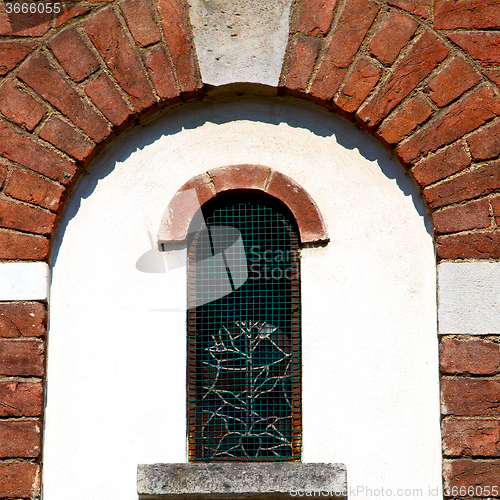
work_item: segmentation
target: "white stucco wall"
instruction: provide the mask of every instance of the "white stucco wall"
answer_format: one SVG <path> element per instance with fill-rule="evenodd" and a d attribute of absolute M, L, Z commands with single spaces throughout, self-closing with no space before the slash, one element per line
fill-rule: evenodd
<path fill-rule="evenodd" d="M 214 167 L 246 163 L 262 164 L 282 172 L 301 184 L 315 200 L 325 220 L 331 241 L 326 247 L 302 250 L 303 364 L 303 462 L 345 462 L 351 498 L 391 497 L 410 498 L 435 498 L 441 481 L 436 316 L 435 260 L 427 216 L 417 192 L 400 167 L 380 145 L 346 121 L 318 108 L 281 99 L 184 106 L 156 121 L 130 130 L 95 160 L 70 198 L 56 237 L 52 275 L 48 353 L 48 389 L 44 457 L 44 499 L 49 500 L 135 500 L 137 463 L 186 462 L 186 398 L 185 251 L 171 252 L 168 265 L 181 266 L 162 274 L 139 272 L 136 261 L 151 248 L 162 214 L 172 196 L 187 180 Z M 397 495 L 397 489 L 423 489 L 420 494 Z"/>

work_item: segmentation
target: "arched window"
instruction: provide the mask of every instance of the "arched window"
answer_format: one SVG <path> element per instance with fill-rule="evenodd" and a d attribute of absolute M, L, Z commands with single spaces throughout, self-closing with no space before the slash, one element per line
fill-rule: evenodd
<path fill-rule="evenodd" d="M 272 197 L 255 192 L 219 195 L 203 207 L 203 219 L 195 218 L 189 231 L 188 250 L 188 402 L 189 458 L 190 462 L 219 461 L 300 461 L 301 437 L 300 315 L 299 242 L 297 226 L 290 212 Z"/>

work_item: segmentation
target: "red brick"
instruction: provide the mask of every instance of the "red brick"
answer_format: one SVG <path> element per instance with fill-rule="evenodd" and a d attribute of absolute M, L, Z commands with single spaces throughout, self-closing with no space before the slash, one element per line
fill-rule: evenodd
<path fill-rule="evenodd" d="M 500 114 L 500 99 L 486 83 L 480 87 L 468 96 L 450 107 L 447 112 L 427 127 L 416 133 L 410 140 L 399 146 L 396 150 L 403 162 L 410 163 L 423 156 L 453 142 L 467 133 L 472 131 L 491 120 Z"/>
<path fill-rule="evenodd" d="M 358 62 L 342 89 L 341 93 L 335 98 L 335 104 L 343 111 L 347 113 L 354 113 L 364 101 L 379 80 L 382 71 L 373 62 L 368 59 L 363 57 Z"/>
<path fill-rule="evenodd" d="M 175 79 L 170 62 L 164 48 L 162 47 L 158 47 L 153 49 L 144 56 L 144 63 L 147 68 L 157 94 L 161 99 L 174 99 L 180 95 L 177 89 Z"/>
<path fill-rule="evenodd" d="M 0 123 L 0 155 L 60 182 L 67 185 L 70 181 L 77 169 L 75 165 L 61 156 L 51 151 L 27 137 L 19 133 L 15 130 Z"/>
<path fill-rule="evenodd" d="M 13 302 L 11 303 L 0 303 L 0 337 L 41 337 L 45 335 L 46 331 L 46 309 L 43 304 L 36 302 Z"/>
<path fill-rule="evenodd" d="M 153 92 L 140 64 L 127 38 L 122 32 L 117 19 L 110 7 L 88 19 L 85 24 L 87 33 L 105 61 L 114 76 L 122 88 L 129 96 L 136 111 L 140 112 L 152 106 L 155 102 Z"/>
<path fill-rule="evenodd" d="M 496 33 L 456 33 L 448 35 L 450 39 L 483 65 L 487 65 L 500 64 L 500 34 Z"/>
<path fill-rule="evenodd" d="M 447 105 L 452 101 L 459 97 L 466 91 L 478 83 L 481 79 L 479 75 L 463 57 L 458 56 L 453 59 L 451 63 L 438 74 L 428 85 L 429 93 L 432 100 L 440 107 Z"/>
<path fill-rule="evenodd" d="M 371 128 L 376 126 L 435 68 L 448 55 L 448 51 L 445 47 L 433 33 L 426 31 L 403 58 L 385 85 L 366 106 L 359 111 L 360 122 Z"/>
<path fill-rule="evenodd" d="M 467 140 L 472 157 L 476 160 L 486 160 L 496 158 L 500 153 L 500 122 L 496 122 L 471 135 Z"/>
<path fill-rule="evenodd" d="M 167 241 L 181 241 L 185 240 L 192 219 L 201 206 L 213 198 L 214 196 L 206 181 L 204 176 L 199 175 L 191 179 L 180 188 L 171 200 L 167 208 L 167 213 L 171 215 L 166 219 L 162 220 L 162 226 L 159 230 Z M 196 197 L 186 196 L 185 191 L 190 191 L 195 190 Z"/>
<path fill-rule="evenodd" d="M 60 185 L 39 177 L 31 173 L 15 168 L 12 171 L 4 190 L 5 194 L 13 198 L 43 207 L 56 212 L 60 205 L 62 197 L 65 191 L 64 187 Z"/>
<path fill-rule="evenodd" d="M 400 109 L 392 115 L 389 119 L 384 121 L 382 125 L 377 132 L 377 136 L 381 137 L 386 144 L 394 145 L 398 143 L 418 126 L 430 117 L 434 110 L 430 104 L 424 100 L 421 96 L 417 95 L 409 101 Z"/>
<path fill-rule="evenodd" d="M 45 122 L 39 133 L 39 136 L 70 156 L 82 162 L 84 162 L 91 154 L 93 150 L 93 144 L 89 139 L 56 116 L 52 116 L 49 120 Z"/>
<path fill-rule="evenodd" d="M 317 206 L 307 193 L 292 179 L 279 172 L 274 171 L 268 185 L 267 190 L 268 194 L 277 198 L 285 204 L 293 214 L 297 222 L 301 240 L 304 243 L 309 243 L 317 241 L 326 241 L 328 238 L 325 226 Z"/>
<path fill-rule="evenodd" d="M 7 74 L 11 70 L 29 54 L 34 48 L 34 44 L 29 44 L 13 41 L 0 42 L 0 76 Z"/>
<path fill-rule="evenodd" d="M 492 81 L 498 85 L 500 86 L 500 69 L 485 69 L 481 72 L 486 76 Z"/>
<path fill-rule="evenodd" d="M 5 381 L 0 383 L 0 417 L 7 417 L 40 416 L 43 412 L 43 405 L 44 401 L 43 390 L 43 384 L 40 382 L 27 382 Z"/>
<path fill-rule="evenodd" d="M 0 374 L 12 376 L 43 376 L 45 371 L 44 368 L 44 346 L 43 342 L 32 340 L 23 341 L 6 339 L 0 339 Z"/>
<path fill-rule="evenodd" d="M 65 3 L 62 3 L 62 8 L 61 13 L 57 15 L 56 22 L 56 28 L 64 24 L 71 19 L 78 17 L 89 12 L 90 11 L 90 7 L 78 5 L 69 5 Z"/>
<path fill-rule="evenodd" d="M 0 259 L 5 259 L 12 260 L 16 259 L 25 260 L 44 260 L 47 258 L 49 250 L 49 241 L 47 238 L 38 236 L 12 232 L 0 229 Z"/>
<path fill-rule="evenodd" d="M 55 220 L 55 214 L 44 210 L 40 208 L 31 207 L 18 202 L 0 199 L 0 227 L 13 229 L 45 235 L 50 234 L 53 228 Z"/>
<path fill-rule="evenodd" d="M 14 14 L 16 13 L 7 14 L 6 11 L 5 2 L 0 3 L 0 36 L 33 37 L 43 36 L 50 28 L 50 23 L 53 15 L 49 13 L 35 14 Z"/>
<path fill-rule="evenodd" d="M 446 496 L 451 496 L 455 498 L 472 497 L 498 497 L 500 493 L 500 461 L 487 460 L 489 461 L 458 459 L 460 460 L 444 460 L 443 467 L 444 490 Z M 462 493 L 459 492 L 462 488 Z"/>
<path fill-rule="evenodd" d="M 463 0 L 453 2 L 449 0 L 435 0 L 434 17 L 434 29 L 441 29 L 471 28 L 476 29 L 500 27 L 500 5 L 498 0 Z"/>
<path fill-rule="evenodd" d="M 0 421 L 0 458 L 8 458 L 21 457 L 25 458 L 36 457 L 40 454 L 41 446 L 41 431 L 40 424 L 35 421 Z"/>
<path fill-rule="evenodd" d="M 444 181 L 439 184 L 425 188 L 424 192 L 424 196 L 427 202 L 432 208 L 436 208 L 458 202 L 486 195 L 500 188 L 500 162 L 496 161 L 467 172 L 460 173 L 456 177 Z"/>
<path fill-rule="evenodd" d="M 109 77 L 105 74 L 101 74 L 100 76 L 85 86 L 85 92 L 104 115 L 114 126 L 120 126 L 132 116 L 133 112 L 115 87 Z"/>
<path fill-rule="evenodd" d="M 128 26 L 136 42 L 142 46 L 147 46 L 160 41 L 161 39 L 161 35 L 160 30 L 155 21 L 152 9 L 149 3 L 145 0 L 124 0 L 119 4 Z"/>
<path fill-rule="evenodd" d="M 8 171 L 7 171 L 6 167 L 0 164 L 0 189 L 2 188 L 6 178 L 7 178 Z"/>
<path fill-rule="evenodd" d="M 311 88 L 311 93 L 314 97 L 324 100 L 330 100 L 338 90 L 351 64 L 353 59 L 376 16 L 380 7 L 370 0 L 353 0 L 345 4 L 335 29 L 327 51 L 320 66 L 315 79 Z"/>
<path fill-rule="evenodd" d="M 383 64 L 388 65 L 392 64 L 399 54 L 401 50 L 409 41 L 416 31 L 418 24 L 411 18 L 398 12 L 393 11 L 384 22 L 371 41 L 369 47 L 372 54 L 380 60 Z"/>
<path fill-rule="evenodd" d="M 311 89 L 311 94 L 315 97 L 324 101 L 330 100 L 336 93 L 345 77 L 354 57 L 374 20 L 380 7 L 370 0 L 353 0 L 344 6 L 329 46 L 317 73 Z"/>
<path fill-rule="evenodd" d="M 190 23 L 184 0 L 158 0 L 158 9 L 161 17 L 162 27 L 171 58 L 173 62 L 180 88 L 182 92 L 191 92 L 195 91 L 197 87 L 196 68 L 191 34 L 189 30 Z"/>
<path fill-rule="evenodd" d="M 75 91 L 50 64 L 46 57 L 39 53 L 34 56 L 21 67 L 18 76 L 26 83 L 60 111 L 68 118 L 88 134 L 91 138 L 97 142 L 101 141 L 110 134 L 110 128 L 103 118 L 96 113 L 90 106 L 85 103 Z"/>
<path fill-rule="evenodd" d="M 439 346 L 440 358 L 440 368 L 443 373 L 448 375 L 459 374 L 492 375 L 499 372 L 500 354 L 499 346 L 494 343 L 481 340 L 466 341 L 456 340 L 443 340 Z"/>
<path fill-rule="evenodd" d="M 337 0 L 304 0 L 300 9 L 297 27 L 297 32 L 318 37 L 322 37 L 328 32 L 333 16 L 333 12 L 336 6 Z"/>
<path fill-rule="evenodd" d="M 88 47 L 83 41 L 75 28 L 71 27 L 66 29 L 57 35 L 48 45 L 51 50 L 70 77 L 76 82 L 80 82 L 96 71 L 100 67 L 99 63 Z"/>
<path fill-rule="evenodd" d="M 453 207 L 443 209 L 439 212 L 435 212 L 432 216 L 433 224 L 436 233 L 441 234 L 450 233 L 469 230 L 486 228 L 491 226 L 491 220 L 489 214 L 489 205 L 488 200 L 484 199 L 483 200 L 475 201 Z"/>
<path fill-rule="evenodd" d="M 14 463 L 0 463 L 0 498 L 33 498 L 38 497 L 40 490 L 40 465 L 35 463 L 19 462 Z"/>
<path fill-rule="evenodd" d="M 494 215 L 497 226 L 500 226 L 500 195 L 499 197 L 495 197 L 490 200 Z"/>
<path fill-rule="evenodd" d="M 290 53 L 288 63 L 288 68 L 285 85 L 287 89 L 304 91 L 306 88 L 319 52 L 321 44 L 319 40 L 310 38 L 299 37 L 295 37 L 292 42 L 290 49 Z"/>
<path fill-rule="evenodd" d="M 455 143 L 434 154 L 419 162 L 413 167 L 412 172 L 419 185 L 423 187 L 445 178 L 468 167 L 471 163 L 470 158 L 462 143 Z"/>
<path fill-rule="evenodd" d="M 450 260 L 459 259 L 500 259 L 500 231 L 490 231 L 479 233 L 463 234 L 444 236 L 438 236 L 436 243 L 436 251 L 438 259 L 446 259 Z"/>
<path fill-rule="evenodd" d="M 10 120 L 22 126 L 31 132 L 36 127 L 47 112 L 46 108 L 35 99 L 23 90 L 14 81 L 8 80 L 0 88 L 0 112 Z"/>
<path fill-rule="evenodd" d="M 460 457 L 466 455 L 473 456 L 492 457 L 496 457 L 500 456 L 500 422 L 497 420 L 456 420 L 447 418 L 442 423 L 442 432 L 443 452 L 445 456 L 451 456 Z"/>
<path fill-rule="evenodd" d="M 461 379 L 441 379 L 441 403 L 443 415 L 472 416 L 500 415 L 500 380 L 481 380 L 465 378 Z"/>
<path fill-rule="evenodd" d="M 426 19 L 429 19 L 431 11 L 432 0 L 388 0 L 388 4 L 391 5 L 396 6 L 410 13 L 417 15 Z"/>
<path fill-rule="evenodd" d="M 208 172 L 210 176 L 217 193 L 229 190 L 240 189 L 245 189 L 264 190 L 268 178 L 270 174 L 269 168 L 252 165 L 239 165 L 228 168 L 224 167 L 211 170 Z"/>

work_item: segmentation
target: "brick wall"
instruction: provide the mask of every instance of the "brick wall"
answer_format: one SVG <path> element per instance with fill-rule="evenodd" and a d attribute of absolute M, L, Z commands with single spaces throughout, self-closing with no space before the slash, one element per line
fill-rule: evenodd
<path fill-rule="evenodd" d="M 420 188 L 434 222 L 437 260 L 500 259 L 500 138 L 500 91 L 500 3 L 496 0 L 298 0 L 294 3 L 289 43 L 278 92 L 310 100 L 354 121 L 393 151 Z M 0 6 L 0 260 L 5 261 L 48 261 L 51 242 L 64 202 L 76 180 L 103 145 L 141 118 L 175 103 L 203 97 L 205 90 L 200 79 L 185 0 L 101 0 L 66 4 L 59 15 L 8 16 L 3 2 Z M 43 302 L 0 303 L 0 498 L 26 498 L 40 495 L 40 477 L 46 311 Z M 469 340 L 446 337 L 441 340 L 444 477 L 445 486 L 500 484 L 499 414 L 500 400 L 498 339 L 488 337 Z"/>

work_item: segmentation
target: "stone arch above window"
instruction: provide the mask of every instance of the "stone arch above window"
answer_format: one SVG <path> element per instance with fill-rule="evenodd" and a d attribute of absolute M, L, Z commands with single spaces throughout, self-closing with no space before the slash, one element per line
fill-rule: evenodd
<path fill-rule="evenodd" d="M 171 200 L 165 212 L 161 222 L 158 237 L 159 243 L 180 243 L 185 241 L 191 221 L 201 206 L 219 194 L 232 191 L 245 190 L 261 191 L 280 200 L 290 211 L 297 222 L 301 245 L 326 244 L 329 240 L 325 224 L 318 207 L 309 194 L 294 180 L 279 172 L 263 166 L 253 165 L 237 165 L 210 170 L 204 174 L 192 178 L 179 189 Z M 194 190 L 195 196 L 185 195 L 188 190 Z"/>

